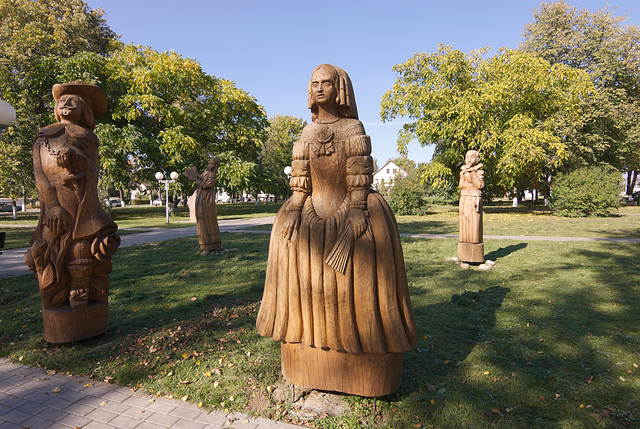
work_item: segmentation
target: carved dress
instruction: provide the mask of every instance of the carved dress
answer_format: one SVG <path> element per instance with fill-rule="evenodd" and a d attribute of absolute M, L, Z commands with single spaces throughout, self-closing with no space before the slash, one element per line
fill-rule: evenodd
<path fill-rule="evenodd" d="M 200 246 L 202 250 L 219 250 L 221 247 L 221 241 L 219 227 L 217 220 L 217 211 L 215 199 L 215 187 L 217 175 L 217 171 L 207 169 L 201 173 L 196 181 L 198 188 L 195 205 L 196 209 L 197 231 Z"/>
<path fill-rule="evenodd" d="M 483 243 L 482 191 L 481 190 L 484 186 L 484 180 L 482 168 L 482 163 L 468 168 L 464 165 L 460 174 L 460 179 L 459 186 L 461 190 L 461 196 L 459 206 L 459 216 L 460 242 L 465 243 Z"/>
<path fill-rule="evenodd" d="M 33 146 L 34 172 L 40 200 L 40 218 L 35 232 L 30 242 L 32 246 L 25 258 L 30 268 L 37 272 L 44 309 L 48 309 L 69 304 L 70 289 L 88 289 L 88 301 L 106 302 L 110 279 L 107 275 L 111 270 L 111 258 L 121 241 L 116 234 L 117 226 L 101 207 L 97 193 L 98 172 L 98 139 L 93 132 L 82 126 L 69 123 L 56 123 L 39 130 Z M 70 217 L 72 224 L 58 235 L 46 225 L 49 211 L 59 205 Z M 66 153 L 64 161 L 60 156 Z"/>
<path fill-rule="evenodd" d="M 330 124 L 311 123 L 304 128 L 300 140 L 294 144 L 291 183 L 292 190 L 305 195 L 299 226 L 290 239 L 283 238 L 283 231 L 292 200 L 288 200 L 279 211 L 272 230 L 263 299 L 257 320 L 258 333 L 284 343 L 299 343 L 313 348 L 354 353 L 403 353 L 416 344 L 415 324 L 410 302 L 400 239 L 394 216 L 381 195 L 371 189 L 373 166 L 370 141 L 360 121 L 347 117 Z M 354 242 L 351 230 L 346 221 L 350 207 L 364 208 L 367 219 L 367 230 Z M 343 265 L 339 263 L 326 263 L 342 258 Z"/>

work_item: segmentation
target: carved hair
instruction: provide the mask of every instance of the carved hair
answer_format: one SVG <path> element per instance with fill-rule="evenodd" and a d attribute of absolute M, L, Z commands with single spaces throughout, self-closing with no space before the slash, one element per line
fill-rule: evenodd
<path fill-rule="evenodd" d="M 93 131 L 95 127 L 95 119 L 91 108 L 89 103 L 82 97 L 76 94 L 71 94 L 78 98 L 78 108 L 81 109 L 82 115 L 79 123 L 83 125 Z M 58 111 L 58 103 L 60 99 L 59 97 L 55 102 L 54 113 L 55 117 L 58 122 L 61 122 L 61 118 Z"/>
<path fill-rule="evenodd" d="M 344 118 L 351 118 L 358 119 L 358 116 L 354 93 L 351 81 L 347 73 L 341 68 L 328 64 L 321 64 L 314 69 L 313 74 L 322 69 L 330 73 L 335 88 L 337 92 L 336 105 L 337 103 L 340 116 Z M 310 79 L 308 87 L 308 107 L 311 111 L 312 115 L 312 119 L 314 122 L 318 114 L 318 107 L 312 96 L 312 84 Z"/>

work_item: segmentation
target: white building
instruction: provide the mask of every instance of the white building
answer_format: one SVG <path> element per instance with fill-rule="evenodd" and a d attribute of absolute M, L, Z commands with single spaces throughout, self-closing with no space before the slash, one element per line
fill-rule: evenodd
<path fill-rule="evenodd" d="M 407 176 L 407 173 L 396 164 L 392 161 L 388 161 L 384 166 L 374 173 L 373 178 L 373 188 L 377 190 L 381 189 L 383 184 L 386 187 L 392 187 L 395 180 L 397 176 L 402 178 Z"/>

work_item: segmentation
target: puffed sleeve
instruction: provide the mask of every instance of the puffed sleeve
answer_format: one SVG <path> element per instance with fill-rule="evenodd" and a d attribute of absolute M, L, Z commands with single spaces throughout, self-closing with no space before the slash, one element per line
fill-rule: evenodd
<path fill-rule="evenodd" d="M 291 168 L 290 186 L 294 194 L 289 207 L 289 210 L 300 210 L 305 199 L 311 191 L 311 182 L 309 166 L 309 157 L 308 153 L 309 147 L 308 143 L 302 141 L 298 141 L 294 143 Z"/>
<path fill-rule="evenodd" d="M 370 137 L 366 135 L 356 135 L 349 138 L 346 143 L 347 153 L 347 183 L 351 198 L 351 208 L 357 208 L 366 209 L 366 200 L 373 178 L 373 160 L 370 155 L 371 151 L 371 146 Z"/>

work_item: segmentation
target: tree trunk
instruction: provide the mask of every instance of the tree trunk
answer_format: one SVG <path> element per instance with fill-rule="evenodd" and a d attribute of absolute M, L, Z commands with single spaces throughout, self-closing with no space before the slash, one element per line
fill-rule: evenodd
<path fill-rule="evenodd" d="M 12 210 L 13 220 L 17 220 L 17 211 L 16 200 L 14 199 L 12 199 Z"/>
<path fill-rule="evenodd" d="M 23 212 L 26 211 L 26 189 L 23 185 L 22 190 L 22 210 Z"/>

